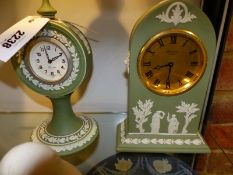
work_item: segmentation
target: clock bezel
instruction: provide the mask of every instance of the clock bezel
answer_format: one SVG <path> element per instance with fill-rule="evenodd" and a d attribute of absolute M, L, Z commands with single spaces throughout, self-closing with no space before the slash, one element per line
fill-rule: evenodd
<path fill-rule="evenodd" d="M 53 85 L 58 84 L 62 82 L 68 78 L 71 73 L 73 68 L 72 63 L 72 58 L 67 48 L 62 43 L 57 40 L 53 38 L 47 37 L 39 37 L 30 41 L 26 47 L 25 52 L 25 62 L 27 63 L 26 65 L 31 74 L 32 75 L 38 80 L 46 84 L 51 84 Z M 51 43 L 57 46 L 64 52 L 66 59 L 68 63 L 67 71 L 66 71 L 65 75 L 60 78 L 61 79 L 53 81 L 51 80 L 47 80 L 43 78 L 36 74 L 32 67 L 31 63 L 30 62 L 30 54 L 32 50 L 33 47 L 40 42 L 46 42 Z"/>
<path fill-rule="evenodd" d="M 179 95 L 188 91 L 192 89 L 201 79 L 205 72 L 207 64 L 207 52 L 205 47 L 203 43 L 199 37 L 191 31 L 182 29 L 170 29 L 158 33 L 154 35 L 148 40 L 145 43 L 142 47 L 139 53 L 137 61 L 137 72 L 140 79 L 143 84 L 146 88 L 154 93 L 159 94 L 157 95 L 172 96 Z M 147 48 L 149 48 L 151 44 L 155 43 L 159 38 L 166 37 L 175 34 L 182 35 L 190 40 L 191 40 L 199 47 L 201 54 L 200 58 L 203 62 L 202 67 L 199 72 L 199 76 L 192 80 L 188 83 L 179 88 L 171 89 L 164 90 L 163 88 L 154 88 L 154 84 L 153 84 L 149 81 L 148 80 L 143 73 L 142 68 L 142 64 L 145 52 L 146 52 Z"/>
<path fill-rule="evenodd" d="M 45 27 L 40 30 L 34 38 L 47 37 L 53 38 L 57 40 L 63 44 L 68 50 L 71 56 L 72 64 L 72 70 L 69 76 L 61 82 L 54 84 L 45 83 L 39 80 L 32 75 L 27 64 L 25 57 L 25 46 L 17 53 L 12 61 L 13 66 L 17 73 L 19 77 L 28 87 L 41 94 L 47 96 L 51 98 L 57 98 L 71 93 L 78 87 L 82 85 L 85 80 L 91 75 L 92 65 L 92 51 L 89 43 L 82 32 L 77 28 L 73 27 L 72 28 L 68 22 L 64 22 L 60 20 L 50 20 Z"/>

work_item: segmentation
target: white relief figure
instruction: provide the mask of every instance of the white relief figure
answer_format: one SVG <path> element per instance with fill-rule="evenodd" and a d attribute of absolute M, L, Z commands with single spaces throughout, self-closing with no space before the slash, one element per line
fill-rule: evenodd
<path fill-rule="evenodd" d="M 151 127 L 151 133 L 159 133 L 160 125 L 160 120 L 164 118 L 165 114 L 163 111 L 157 111 L 153 114 L 152 119 L 152 121 L 150 125 Z"/>
<path fill-rule="evenodd" d="M 168 125 L 168 133 L 170 134 L 174 134 L 178 132 L 179 122 L 177 119 L 175 114 L 172 114 L 171 118 L 170 119 L 170 115 L 168 112 L 167 120 L 169 124 Z"/>
<path fill-rule="evenodd" d="M 132 108 L 132 109 L 134 113 L 135 116 L 136 128 L 138 128 L 140 133 L 144 133 L 145 131 L 144 127 L 143 129 L 143 124 L 148 121 L 148 117 L 152 112 L 151 113 L 151 109 L 153 106 L 153 100 L 152 102 L 149 98 L 149 100 L 146 100 L 144 104 L 141 100 L 138 100 L 137 104 L 139 105 Z"/>
<path fill-rule="evenodd" d="M 182 132 L 184 134 L 188 133 L 188 132 L 187 128 L 193 118 L 197 117 L 197 115 L 193 114 L 196 112 L 201 109 L 197 108 L 196 108 L 198 104 L 193 103 L 191 104 L 186 103 L 183 101 L 182 101 L 180 106 L 175 107 L 179 110 L 176 111 L 180 113 L 185 113 L 184 117 L 185 119 L 185 123 L 183 127 Z"/>

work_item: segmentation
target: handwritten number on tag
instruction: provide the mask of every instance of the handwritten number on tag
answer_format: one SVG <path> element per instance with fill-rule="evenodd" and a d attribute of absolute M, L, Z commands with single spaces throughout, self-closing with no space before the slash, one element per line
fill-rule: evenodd
<path fill-rule="evenodd" d="M 6 42 L 5 41 L 2 45 L 2 47 L 10 48 L 15 42 L 16 44 L 16 41 L 20 39 L 22 35 L 23 36 L 25 33 L 26 32 L 21 32 L 19 29 L 15 34 L 10 37 L 12 38 L 7 39 Z"/>

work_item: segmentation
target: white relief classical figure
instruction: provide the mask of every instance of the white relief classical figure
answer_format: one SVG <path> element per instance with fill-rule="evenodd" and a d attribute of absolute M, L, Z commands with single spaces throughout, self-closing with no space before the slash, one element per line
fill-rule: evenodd
<path fill-rule="evenodd" d="M 153 114 L 151 123 L 150 125 L 151 129 L 151 133 L 159 133 L 160 127 L 160 120 L 164 118 L 165 114 L 163 111 L 157 111 Z"/>
<path fill-rule="evenodd" d="M 174 134 L 178 132 L 179 122 L 177 119 L 175 114 L 172 114 L 171 118 L 170 119 L 170 115 L 168 112 L 167 120 L 169 124 L 168 125 L 168 133 L 170 134 Z"/>

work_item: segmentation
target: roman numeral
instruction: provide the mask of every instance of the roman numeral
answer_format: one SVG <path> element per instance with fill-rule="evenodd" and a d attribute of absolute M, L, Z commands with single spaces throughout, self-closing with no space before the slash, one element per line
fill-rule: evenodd
<path fill-rule="evenodd" d="M 198 51 L 196 49 L 189 52 L 190 56 L 191 55 L 196 53 Z"/>
<path fill-rule="evenodd" d="M 186 76 L 190 78 L 192 78 L 194 74 L 192 72 L 188 71 L 187 71 L 185 75 Z"/>
<path fill-rule="evenodd" d="M 158 42 L 160 46 L 160 47 L 164 47 L 164 44 L 162 39 L 159 39 Z"/>
<path fill-rule="evenodd" d="M 186 47 L 185 46 L 188 42 L 187 38 L 184 43 L 183 42 L 182 47 Z"/>
<path fill-rule="evenodd" d="M 148 52 L 152 54 L 156 53 L 154 51 L 146 50 L 146 52 Z"/>
<path fill-rule="evenodd" d="M 166 89 L 170 89 L 170 81 L 168 81 L 170 80 L 166 81 Z"/>
<path fill-rule="evenodd" d="M 152 77 L 153 76 L 153 72 L 151 70 L 145 73 L 145 74 L 148 79 Z"/>
<path fill-rule="evenodd" d="M 198 61 L 193 61 L 189 64 L 192 66 L 198 66 Z"/>
<path fill-rule="evenodd" d="M 157 87 L 160 83 L 160 80 L 158 79 L 157 78 L 154 82 L 154 83 Z"/>
<path fill-rule="evenodd" d="M 174 35 L 173 35 L 169 38 L 171 39 L 170 44 L 176 44 L 177 37 Z"/>
<path fill-rule="evenodd" d="M 182 86 L 183 84 L 180 79 L 179 81 L 178 79 L 179 86 Z"/>

